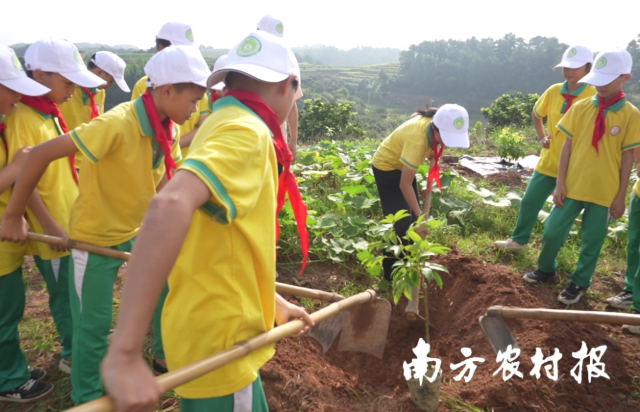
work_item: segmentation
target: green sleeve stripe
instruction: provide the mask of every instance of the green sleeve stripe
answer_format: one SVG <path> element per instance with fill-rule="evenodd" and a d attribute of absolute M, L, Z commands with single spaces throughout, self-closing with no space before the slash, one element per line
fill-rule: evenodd
<path fill-rule="evenodd" d="M 228 195 L 224 187 L 218 178 L 206 166 L 206 165 L 199 161 L 191 159 L 187 159 L 182 163 L 181 168 L 190 170 L 204 180 L 207 185 L 213 190 L 213 193 L 223 205 L 227 208 L 230 221 L 236 218 L 236 210 L 235 206 Z"/>
<path fill-rule="evenodd" d="M 417 170 L 418 168 L 419 167 L 412 164 L 406 160 L 402 157 L 401 156 L 400 160 L 403 164 L 414 170 Z"/>
<path fill-rule="evenodd" d="M 94 164 L 98 162 L 98 160 L 81 141 L 77 134 L 75 130 L 72 130 L 69 134 L 76 145 L 85 156 L 91 160 Z"/>
<path fill-rule="evenodd" d="M 202 116 L 203 115 L 208 115 L 209 113 L 209 111 L 207 110 L 203 110 L 205 111 L 202 111 L 198 114 Z"/>
<path fill-rule="evenodd" d="M 573 135 L 569 132 L 560 124 L 559 124 L 555 127 L 558 129 L 568 137 L 571 138 L 573 138 Z"/>
<path fill-rule="evenodd" d="M 537 106 L 534 106 L 534 113 L 537 118 L 542 119 L 546 116 L 543 116 L 538 113 L 538 109 Z"/>
<path fill-rule="evenodd" d="M 640 146 L 640 142 L 636 142 L 623 147 L 622 150 L 623 151 L 625 151 L 633 148 L 638 147 Z"/>
<path fill-rule="evenodd" d="M 215 218 L 219 223 L 224 224 L 228 224 L 229 222 L 223 209 L 218 205 L 210 201 L 208 201 L 202 205 L 200 209 L 211 218 Z"/>

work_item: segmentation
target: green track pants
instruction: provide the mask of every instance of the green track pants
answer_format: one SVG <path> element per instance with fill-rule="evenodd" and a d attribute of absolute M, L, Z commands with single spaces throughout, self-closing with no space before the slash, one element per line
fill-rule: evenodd
<path fill-rule="evenodd" d="M 562 208 L 554 207 L 544 226 L 541 250 L 538 261 L 538 269 L 547 272 L 555 271 L 557 267 L 556 257 L 568 236 L 574 221 L 584 208 L 582 220 L 581 245 L 578 262 L 575 270 L 571 276 L 571 281 L 577 285 L 585 288 L 589 287 L 592 275 L 595 270 L 597 262 L 607 231 L 609 216 L 609 209 L 593 203 L 578 201 L 567 198 Z"/>
<path fill-rule="evenodd" d="M 121 260 L 72 249 L 73 264 L 70 269 L 70 282 L 71 306 L 73 315 L 74 335 L 73 357 L 71 378 L 72 386 L 71 399 L 78 404 L 86 403 L 103 396 L 103 389 L 100 376 L 100 364 L 106 353 L 107 347 L 107 338 L 111 328 L 113 315 L 113 289 L 119 270 L 123 263 Z M 160 331 L 154 328 L 154 346 L 156 358 L 164 358 Z M 161 310 L 167 293 L 163 293 L 154 313 L 154 325 L 160 322 Z M 109 248 L 116 250 L 127 252 L 131 250 L 134 239 Z"/>
<path fill-rule="evenodd" d="M 640 269 L 640 198 L 632 193 L 629 205 L 629 212 L 627 240 L 627 266 L 625 276 L 625 290 L 633 293 L 633 309 L 640 312 L 640 274 L 638 273 Z"/>
<path fill-rule="evenodd" d="M 25 383 L 29 378 L 27 359 L 20 347 L 18 326 L 23 316 L 25 305 L 25 288 L 22 277 L 22 267 L 6 275 L 0 276 L 0 392 L 6 392 L 16 388 Z"/>
<path fill-rule="evenodd" d="M 537 221 L 539 212 L 543 207 L 547 199 L 554 191 L 556 184 L 556 178 L 551 177 L 535 171 L 534 172 L 528 184 L 524 195 L 522 199 L 516 225 L 511 236 L 511 239 L 522 245 L 527 244 Z"/>
<path fill-rule="evenodd" d="M 247 412 L 268 412 L 268 408 L 260 377 L 260 375 L 254 382 L 246 387 L 234 393 L 222 397 L 198 399 L 190 399 L 180 398 L 180 408 L 182 412 L 234 412 L 238 411 Z"/>

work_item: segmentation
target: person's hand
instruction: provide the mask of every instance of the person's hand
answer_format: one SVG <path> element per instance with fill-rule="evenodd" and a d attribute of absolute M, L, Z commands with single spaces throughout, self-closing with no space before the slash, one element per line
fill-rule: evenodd
<path fill-rule="evenodd" d="M 17 151 L 14 156 L 10 164 L 10 166 L 11 166 L 17 169 L 15 170 L 20 170 L 20 169 L 24 163 L 25 160 L 31 149 L 31 147 L 27 146 L 25 146 Z"/>
<path fill-rule="evenodd" d="M 297 152 L 297 145 L 292 147 L 290 145 L 290 150 L 292 154 L 292 160 L 294 163 L 296 158 Z"/>
<path fill-rule="evenodd" d="M 149 367 L 144 360 L 141 354 L 133 356 L 121 355 L 116 352 L 109 351 L 101 365 L 101 372 L 102 382 L 107 392 L 114 402 L 115 412 L 152 412 L 158 403 L 163 393 L 162 389 L 155 379 Z"/>
<path fill-rule="evenodd" d="M 26 241 L 28 229 L 28 225 L 24 216 L 16 216 L 5 213 L 2 217 L 0 224 L 0 240 L 16 243 L 23 246 Z"/>
<path fill-rule="evenodd" d="M 54 222 L 47 225 L 43 225 L 44 234 L 50 236 L 66 239 L 68 238 L 67 234 L 61 226 Z M 57 245 L 49 244 L 49 248 L 55 251 L 67 251 L 68 249 L 62 246 Z"/>
<path fill-rule="evenodd" d="M 562 183 L 557 183 L 555 189 L 553 193 L 553 201 L 556 207 L 560 207 L 560 208 L 564 206 L 564 201 L 566 197 L 566 186 Z"/>
<path fill-rule="evenodd" d="M 429 233 L 428 227 L 424 224 L 423 224 L 414 231 L 424 240 Z"/>
<path fill-rule="evenodd" d="M 292 320 L 299 319 L 303 320 L 306 324 L 304 329 L 297 335 L 298 337 L 303 335 L 307 333 L 315 324 L 307 312 L 301 307 L 297 306 L 285 301 L 280 305 L 276 305 L 276 324 L 280 326 Z"/>
<path fill-rule="evenodd" d="M 544 138 L 539 140 L 543 148 L 548 148 L 550 147 L 551 137 L 549 136 L 545 136 Z"/>
<path fill-rule="evenodd" d="M 610 208 L 610 214 L 612 218 L 617 219 L 621 217 L 624 213 L 625 208 L 624 197 L 625 196 L 616 196 Z"/>

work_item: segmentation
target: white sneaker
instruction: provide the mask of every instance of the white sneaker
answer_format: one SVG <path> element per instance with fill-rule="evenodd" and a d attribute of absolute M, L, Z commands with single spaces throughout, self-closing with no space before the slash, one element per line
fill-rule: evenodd
<path fill-rule="evenodd" d="M 623 331 L 634 335 L 640 335 L 640 326 L 634 325 L 623 325 L 622 328 Z M 640 313 L 634 310 L 632 310 L 631 314 L 636 315 L 640 315 Z"/>
<path fill-rule="evenodd" d="M 525 246 L 520 244 L 515 241 L 511 239 L 507 239 L 509 240 L 502 241 L 498 241 L 494 242 L 495 247 L 499 250 L 511 252 L 521 252 L 524 250 Z"/>
<path fill-rule="evenodd" d="M 59 370 L 64 373 L 70 375 L 71 373 L 71 361 L 72 360 L 63 358 L 64 359 L 61 359 L 58 366 L 59 366 Z"/>

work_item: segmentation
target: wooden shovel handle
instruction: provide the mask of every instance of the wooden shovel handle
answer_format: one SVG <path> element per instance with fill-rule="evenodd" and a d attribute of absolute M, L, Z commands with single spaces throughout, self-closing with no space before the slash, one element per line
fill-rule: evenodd
<path fill-rule="evenodd" d="M 63 238 L 28 232 L 27 239 L 44 243 L 53 244 L 67 248 L 81 250 L 104 256 L 110 257 L 126 261 L 130 260 L 131 253 L 98 246 Z M 276 282 L 276 292 L 281 293 L 288 294 L 331 302 L 336 302 L 344 299 L 343 296 L 333 293 L 312 289 L 304 288 Z"/>
<path fill-rule="evenodd" d="M 493 306 L 487 310 L 487 316 L 500 317 L 510 319 L 526 319 L 556 321 L 568 321 L 594 323 L 617 324 L 624 324 L 640 326 L 640 316 L 628 314 L 607 312 L 564 310 L 540 309 L 531 309 L 511 307 Z"/>
<path fill-rule="evenodd" d="M 249 340 L 237 343 L 228 349 L 202 360 L 155 378 L 164 391 L 176 388 L 198 378 L 238 359 L 257 349 L 298 333 L 304 328 L 305 324 L 302 320 L 295 320 L 261 334 Z M 372 289 L 361 293 L 332 304 L 310 315 L 313 320 L 317 323 L 327 319 L 348 308 L 376 299 L 376 294 Z M 67 412 L 110 412 L 114 409 L 111 398 L 107 396 L 94 401 L 67 410 Z"/>

